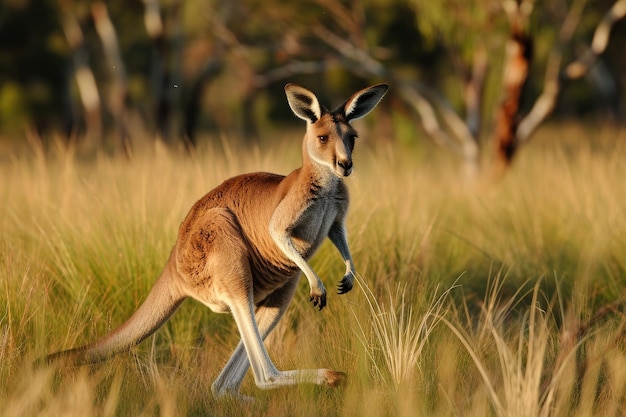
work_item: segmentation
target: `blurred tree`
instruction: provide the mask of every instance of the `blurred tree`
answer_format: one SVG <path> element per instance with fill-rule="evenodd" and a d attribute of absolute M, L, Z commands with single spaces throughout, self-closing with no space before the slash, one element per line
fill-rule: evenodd
<path fill-rule="evenodd" d="M 101 101 L 96 79 L 89 63 L 89 52 L 86 47 L 84 34 L 78 19 L 72 9 L 70 1 L 59 1 L 62 16 L 60 20 L 67 43 L 70 49 L 72 58 L 69 72 L 74 76 L 80 99 L 84 111 L 86 148 L 99 148 L 102 143 L 102 133 Z M 73 118 L 67 123 L 71 130 L 76 127 Z M 71 97 L 69 81 L 67 87 L 67 96 Z"/>
<path fill-rule="evenodd" d="M 96 31 L 99 37 L 104 51 L 104 55 L 109 75 L 108 107 L 112 115 L 119 141 L 126 156 L 130 158 L 132 151 L 131 149 L 128 114 L 130 111 L 128 104 L 129 99 L 127 74 L 125 62 L 122 58 L 116 30 L 111 20 L 106 4 L 102 2 L 94 2 L 91 6 L 91 13 L 94 23 Z"/>

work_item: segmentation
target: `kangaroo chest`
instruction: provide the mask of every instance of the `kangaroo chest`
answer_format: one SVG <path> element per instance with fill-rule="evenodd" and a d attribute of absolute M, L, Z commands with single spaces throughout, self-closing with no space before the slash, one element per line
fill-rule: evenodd
<path fill-rule="evenodd" d="M 306 259 L 310 258 L 327 236 L 332 225 L 335 221 L 340 210 L 343 209 L 339 201 L 333 198 L 327 198 L 311 202 L 304 210 L 288 231 L 296 248 L 301 255 Z"/>

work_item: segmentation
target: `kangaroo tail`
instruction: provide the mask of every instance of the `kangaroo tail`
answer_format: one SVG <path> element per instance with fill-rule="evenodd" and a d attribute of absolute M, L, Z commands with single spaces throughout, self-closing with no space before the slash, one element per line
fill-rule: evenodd
<path fill-rule="evenodd" d="M 176 273 L 169 270 L 169 264 L 154 285 L 143 303 L 127 321 L 105 336 L 90 344 L 80 347 L 51 354 L 44 358 L 40 362 L 49 363 L 61 359 L 66 360 L 74 365 L 83 365 L 103 361 L 123 351 L 127 351 L 147 338 L 162 326 L 174 313 L 186 297 L 173 280 Z"/>

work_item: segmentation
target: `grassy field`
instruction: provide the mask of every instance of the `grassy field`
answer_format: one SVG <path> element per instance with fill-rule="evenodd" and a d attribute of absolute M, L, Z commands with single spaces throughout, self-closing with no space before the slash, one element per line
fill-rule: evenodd
<path fill-rule="evenodd" d="M 253 405 L 212 399 L 210 387 L 239 339 L 231 317 L 217 314 L 189 300 L 163 328 L 136 349 L 101 365 L 76 369 L 44 369 L 32 367 L 33 360 L 47 353 L 92 341 L 125 320 L 141 302 L 166 261 L 175 240 L 178 226 L 192 204 L 206 192 L 234 174 L 259 170 L 287 173 L 299 164 L 300 134 L 277 140 L 277 145 L 247 149 L 234 143 L 202 149 L 191 158 L 158 148 L 137 153 L 132 161 L 103 155 L 84 159 L 63 148 L 8 158 L 0 166 L 0 416 L 203 416 L 207 415 L 312 416 L 615 416 L 626 414 L 626 322 L 621 304 L 626 275 L 626 133 L 566 125 L 544 130 L 520 155 L 512 170 L 498 183 L 463 184 L 454 159 L 428 147 L 396 147 L 368 142 L 358 146 L 353 176 L 348 179 L 352 200 L 347 228 L 360 283 L 348 295 L 329 294 L 328 307 L 320 313 L 309 303 L 306 279 L 302 281 L 289 312 L 267 343 L 273 359 L 280 369 L 326 367 L 348 372 L 348 384 L 338 389 L 305 386 L 269 391 L 258 390 L 249 374 L 241 391 L 258 399 Z M 330 290 L 341 279 L 344 267 L 337 251 L 327 242 L 310 263 Z"/>

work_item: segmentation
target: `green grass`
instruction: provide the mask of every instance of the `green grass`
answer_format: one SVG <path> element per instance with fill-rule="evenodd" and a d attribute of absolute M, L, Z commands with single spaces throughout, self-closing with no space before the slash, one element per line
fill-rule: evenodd
<path fill-rule="evenodd" d="M 0 166 L 0 410 L 0 416 L 172 416 L 176 415 L 413 416 L 618 416 L 626 412 L 626 322 L 619 304 L 609 313 L 596 315 L 601 307 L 620 299 L 626 280 L 626 138 L 623 132 L 572 126 L 546 129 L 520 155 L 512 170 L 498 183 L 463 184 L 455 158 L 427 147 L 358 144 L 354 174 L 348 179 L 352 200 L 348 220 L 349 238 L 360 282 L 348 295 L 329 294 L 328 307 L 319 313 L 309 302 L 304 279 L 286 316 L 267 342 L 271 356 L 280 369 L 327 367 L 348 372 L 348 383 L 339 389 L 305 386 L 260 392 L 248 374 L 241 390 L 258 399 L 253 406 L 212 399 L 210 387 L 239 339 L 230 316 L 214 314 L 191 300 L 159 331 L 132 352 L 101 365 L 76 369 L 38 369 L 31 362 L 44 354 L 92 341 L 125 320 L 144 298 L 165 263 L 176 238 L 178 226 L 194 201 L 228 177 L 247 171 L 288 172 L 299 164 L 300 133 L 249 149 L 234 143 L 204 148 L 191 158 L 159 148 L 138 151 L 132 161 L 103 155 L 86 158 L 62 148 L 4 159 Z M 331 290 L 341 278 L 344 266 L 336 250 L 327 242 L 310 263 Z M 581 341 L 566 335 L 589 323 Z"/>

